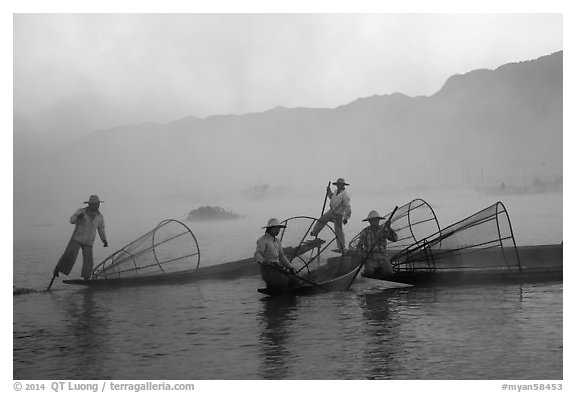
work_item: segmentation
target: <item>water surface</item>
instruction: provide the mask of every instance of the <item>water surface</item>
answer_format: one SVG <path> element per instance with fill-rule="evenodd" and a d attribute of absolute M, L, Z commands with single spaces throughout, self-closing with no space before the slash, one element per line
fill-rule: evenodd
<path fill-rule="evenodd" d="M 95 290 L 65 285 L 58 279 L 51 293 L 35 293 L 13 297 L 13 372 L 16 379 L 420 379 L 562 379 L 563 329 L 562 319 L 563 285 L 558 282 L 527 284 L 398 289 L 372 292 L 356 290 L 290 298 L 268 298 L 255 290 L 263 285 L 258 275 L 231 281 L 217 280 L 184 284 Z M 316 206 L 266 203 L 244 206 L 250 214 L 244 219 L 226 223 L 190 223 L 203 251 L 202 266 L 250 257 L 262 226 L 271 215 L 281 218 L 303 214 L 315 215 Z M 14 285 L 42 290 L 48 284 L 52 270 L 70 235 L 65 224 L 27 225 L 20 222 L 14 237 Z M 519 244 L 542 244 L 562 241 L 562 210 L 560 194 L 544 205 L 541 196 L 516 197 L 506 201 Z M 105 210 L 111 247 L 105 250 L 97 243 L 95 247 L 96 261 L 151 228 L 159 221 L 155 215 L 141 216 L 136 220 L 120 220 L 131 214 L 110 207 Z M 436 209 L 443 227 L 492 203 L 487 197 L 445 199 L 426 198 Z M 360 219 L 372 208 L 405 203 L 408 198 L 355 198 L 353 193 L 353 219 L 345 229 L 349 238 L 364 226 Z M 80 270 L 80 260 L 70 276 L 77 278 Z M 187 213 L 183 206 L 170 208 Z M 535 205 L 543 206 L 535 213 Z"/>

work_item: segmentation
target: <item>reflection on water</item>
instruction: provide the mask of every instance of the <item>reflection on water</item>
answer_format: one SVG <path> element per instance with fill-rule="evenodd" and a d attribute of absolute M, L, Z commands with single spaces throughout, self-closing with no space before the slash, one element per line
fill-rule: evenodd
<path fill-rule="evenodd" d="M 287 362 L 292 358 L 289 339 L 291 334 L 294 334 L 291 324 L 291 313 L 298 303 L 298 298 L 290 296 L 282 296 L 278 297 L 266 297 L 262 299 L 263 310 L 258 314 L 260 318 L 259 323 L 261 330 L 259 341 L 261 353 L 261 363 L 259 369 L 260 376 L 264 379 L 283 379 L 288 378 L 291 373 L 290 366 Z"/>
<path fill-rule="evenodd" d="M 366 351 L 366 369 L 370 370 L 369 378 L 448 379 L 562 379 L 562 325 L 561 286 L 546 284 L 541 285 L 515 285 L 417 289 L 413 288 L 363 295 L 361 304 L 368 322 L 365 326 L 366 333 L 373 337 L 374 347 Z M 534 362 L 534 352 L 547 358 L 546 367 L 542 367 L 541 359 Z M 548 296 L 555 290 L 560 291 L 552 296 Z M 553 290 L 546 289 L 547 285 L 552 285 Z"/>
<path fill-rule="evenodd" d="M 397 313 L 394 308 L 391 309 L 389 298 L 387 294 L 378 293 L 376 294 L 365 294 L 359 298 L 361 307 L 364 311 L 363 314 L 367 321 L 364 329 L 371 343 L 365 351 L 364 358 L 364 367 L 367 373 L 367 378 L 372 379 L 388 379 L 395 375 L 395 364 L 397 364 L 397 356 L 403 352 L 403 346 L 399 336 L 399 330 L 400 326 Z"/>
<path fill-rule="evenodd" d="M 100 367 L 106 363 L 107 353 L 101 349 L 106 346 L 108 319 L 107 314 L 101 310 L 96 298 L 98 294 L 93 291 L 84 291 L 80 297 L 62 298 L 58 299 L 59 306 L 68 314 L 64 317 L 66 331 L 64 335 L 70 339 L 61 348 L 76 366 L 63 370 L 67 375 L 65 379 L 83 378 L 87 379 L 100 378 L 107 378 Z"/>
<path fill-rule="evenodd" d="M 121 288 L 105 291 L 79 289 L 57 290 L 49 294 L 35 294 L 14 297 L 14 379 L 562 379 L 562 283 L 431 288 L 408 288 L 370 292 L 349 291 L 317 294 L 312 296 L 269 298 L 255 291 L 261 284 L 259 277 L 229 281 L 207 281 L 195 284 L 151 287 Z"/>

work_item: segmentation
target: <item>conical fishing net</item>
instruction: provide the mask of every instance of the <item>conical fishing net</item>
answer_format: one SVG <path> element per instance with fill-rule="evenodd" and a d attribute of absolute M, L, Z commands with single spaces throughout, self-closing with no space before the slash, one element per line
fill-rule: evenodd
<path fill-rule="evenodd" d="M 317 237 L 310 236 L 310 232 L 314 226 L 318 223 L 317 219 L 305 216 L 295 216 L 282 222 L 287 227 L 282 229 L 279 235 L 286 255 L 289 260 L 299 274 L 305 275 L 330 261 L 341 261 L 342 254 L 337 252 L 337 244 L 336 235 L 330 224 L 326 224 L 324 228 Z"/>
<path fill-rule="evenodd" d="M 402 206 L 398 207 L 391 221 L 391 228 L 395 231 L 399 239 L 395 242 L 388 242 L 387 249 L 393 254 L 423 239 L 440 231 L 440 227 L 434 211 L 428 203 L 421 199 L 415 199 L 410 202 Z M 356 250 L 360 236 L 360 232 L 350 241 L 349 248 Z M 385 215 L 382 224 L 390 217 L 391 212 Z"/>
<path fill-rule="evenodd" d="M 509 216 L 502 202 L 498 202 L 458 222 L 443 229 L 432 235 L 415 242 L 394 255 L 392 261 L 395 271 L 407 271 L 449 269 L 468 269 L 492 267 L 520 267 L 520 262 L 517 251 Z"/>
<path fill-rule="evenodd" d="M 163 221 L 153 229 L 122 248 L 107 258 L 94 269 L 91 279 L 104 279 L 125 278 L 156 275 L 174 273 L 198 269 L 200 261 L 200 250 L 196 238 L 191 230 L 184 224 L 177 220 L 169 219 Z"/>

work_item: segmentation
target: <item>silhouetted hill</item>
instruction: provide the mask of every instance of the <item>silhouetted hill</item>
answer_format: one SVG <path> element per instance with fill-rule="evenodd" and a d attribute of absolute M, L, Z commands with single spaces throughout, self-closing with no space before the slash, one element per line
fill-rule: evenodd
<path fill-rule="evenodd" d="M 35 165 L 32 171 L 15 170 L 15 192 L 60 192 L 71 184 L 86 190 L 98 190 L 102 194 L 112 193 L 189 195 L 194 194 L 233 193 L 261 183 L 303 190 L 343 176 L 359 190 L 392 185 L 456 183 L 465 180 L 476 182 L 481 175 L 488 179 L 545 173 L 562 174 L 562 51 L 533 60 L 504 65 L 494 70 L 478 70 L 450 77 L 439 91 L 430 97 L 408 97 L 400 93 L 362 98 L 333 109 L 307 108 L 277 108 L 261 113 L 215 116 L 204 119 L 189 117 L 166 124 L 144 124 L 99 131 L 68 145 Z"/>

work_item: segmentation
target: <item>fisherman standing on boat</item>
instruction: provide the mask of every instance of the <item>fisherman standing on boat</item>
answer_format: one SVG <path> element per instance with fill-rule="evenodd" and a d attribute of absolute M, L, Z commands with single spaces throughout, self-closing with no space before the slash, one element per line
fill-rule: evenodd
<path fill-rule="evenodd" d="M 86 280 L 90 279 L 93 268 L 93 245 L 97 231 L 99 235 L 104 247 L 108 246 L 105 230 L 104 217 L 99 211 L 99 207 L 102 202 L 97 195 L 91 195 L 88 201 L 83 202 L 89 206 L 77 210 L 70 218 L 70 223 L 75 225 L 75 230 L 67 246 L 65 251 L 54 270 L 54 276 L 58 278 L 60 271 L 66 275 L 69 274 L 77 258 L 80 249 L 82 249 L 83 261 L 81 276 Z"/>
<path fill-rule="evenodd" d="M 343 225 L 346 225 L 351 216 L 351 209 L 350 198 L 344 187 L 350 185 L 345 182 L 343 178 L 339 178 L 337 181 L 332 183 L 337 186 L 337 190 L 334 194 L 329 185 L 327 188 L 327 194 L 330 199 L 330 209 L 324 214 L 318 220 L 310 233 L 310 236 L 317 237 L 325 225 L 329 222 L 333 222 L 339 248 L 341 252 L 345 252 L 345 237 L 343 229 Z"/>
<path fill-rule="evenodd" d="M 261 229 L 266 229 L 265 234 L 257 240 L 257 245 L 254 258 L 261 266 L 261 275 L 266 284 L 268 290 L 280 290 L 296 286 L 297 280 L 292 276 L 295 272 L 290 263 L 283 250 L 281 242 L 276 236 L 279 234 L 281 228 L 287 227 L 281 224 L 277 218 L 271 218 L 266 225 Z"/>
<path fill-rule="evenodd" d="M 390 221 L 386 221 L 384 225 L 379 225 L 379 221 L 383 219 L 376 210 L 372 210 L 363 221 L 369 221 L 370 225 L 361 232 L 358 247 L 362 260 L 365 259 L 363 277 L 377 277 L 385 275 L 393 274 L 392 266 L 389 260 L 387 249 L 387 239 L 394 242 L 398 240 L 397 234 L 390 226 Z"/>

